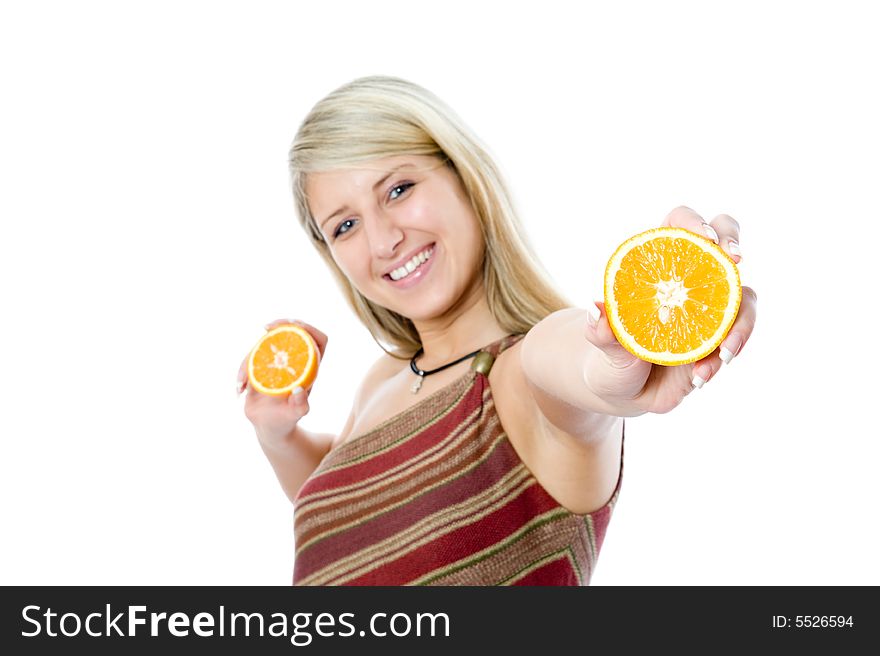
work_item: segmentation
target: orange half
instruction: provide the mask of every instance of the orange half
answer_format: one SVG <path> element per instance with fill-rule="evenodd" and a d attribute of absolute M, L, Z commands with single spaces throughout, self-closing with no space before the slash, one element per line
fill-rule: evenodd
<path fill-rule="evenodd" d="M 643 360 L 662 365 L 679 365 L 696 361 L 712 353 L 721 343 L 733 324 L 741 301 L 741 284 L 736 264 L 722 249 L 711 240 L 681 228 L 656 228 L 632 237 L 618 247 L 607 264 L 605 275 L 605 303 L 608 320 L 617 339 L 629 352 Z"/>
<path fill-rule="evenodd" d="M 306 330 L 298 326 L 285 324 L 272 329 L 263 335 L 252 350 L 248 359 L 248 370 L 249 384 L 257 391 L 268 395 L 279 396 L 289 393 L 297 386 L 308 389 L 316 378 L 319 359 L 318 349 L 314 340 Z"/>

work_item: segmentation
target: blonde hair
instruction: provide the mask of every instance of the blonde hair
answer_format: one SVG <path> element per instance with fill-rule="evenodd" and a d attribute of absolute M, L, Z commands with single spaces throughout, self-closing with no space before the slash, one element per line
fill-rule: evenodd
<path fill-rule="evenodd" d="M 311 212 L 305 190 L 308 174 L 345 168 L 371 160 L 401 155 L 427 155 L 446 161 L 457 174 L 479 220 L 485 244 L 485 254 L 482 273 L 489 307 L 498 324 L 509 333 L 524 333 L 549 314 L 570 305 L 553 286 L 526 239 L 498 169 L 475 135 L 440 99 L 422 87 L 397 77 L 371 76 L 353 80 L 330 93 L 313 107 L 299 128 L 288 154 L 295 205 L 299 221 L 332 271 L 350 306 L 374 337 L 400 349 L 393 357 L 411 357 L 421 345 L 418 333 L 410 319 L 374 303 L 360 293 L 337 266 Z"/>

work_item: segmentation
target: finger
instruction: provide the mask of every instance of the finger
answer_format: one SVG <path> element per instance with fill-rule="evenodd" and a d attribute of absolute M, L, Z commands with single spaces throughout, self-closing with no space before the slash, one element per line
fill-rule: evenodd
<path fill-rule="evenodd" d="M 287 396 L 268 395 L 260 392 L 249 385 L 245 398 L 244 407 L 246 417 L 256 425 L 280 417 L 284 419 L 289 419 L 288 400 Z"/>
<path fill-rule="evenodd" d="M 294 319 L 281 318 L 283 319 L 277 319 L 267 323 L 264 327 L 266 331 L 270 331 L 280 326 L 285 325 L 300 325 L 301 321 Z"/>
<path fill-rule="evenodd" d="M 277 319 L 265 325 L 266 331 L 271 330 L 281 325 L 297 325 L 305 329 L 314 338 L 319 351 L 319 358 L 322 358 L 328 341 L 327 335 L 313 326 L 303 321 L 296 319 Z"/>
<path fill-rule="evenodd" d="M 308 398 L 308 391 L 304 390 L 300 387 L 295 387 L 291 394 L 288 396 L 287 401 L 288 405 L 295 410 L 301 417 L 308 413 L 310 408 Z"/>
<path fill-rule="evenodd" d="M 241 364 L 237 375 L 236 384 L 236 392 L 238 396 L 246 389 L 248 376 L 247 373 L 247 366 L 249 355 L 244 358 Z"/>
<path fill-rule="evenodd" d="M 305 322 L 297 320 L 296 323 L 308 331 L 315 340 L 319 350 L 319 361 L 323 356 L 328 340 L 327 335 L 313 326 Z"/>
<path fill-rule="evenodd" d="M 671 211 L 663 221 L 662 226 L 683 228 L 700 235 L 709 238 L 717 244 L 719 243 L 719 238 L 713 227 L 708 224 L 702 217 L 693 210 L 685 206 L 679 206 Z"/>
<path fill-rule="evenodd" d="M 736 318 L 733 325 L 722 343 L 719 354 L 719 359 L 727 364 L 740 353 L 750 337 L 753 331 L 756 319 L 756 313 L 757 295 L 751 287 L 743 287 L 741 304 Z"/>
<path fill-rule="evenodd" d="M 704 384 L 711 380 L 714 376 L 721 368 L 723 363 L 719 356 L 719 349 L 716 349 L 712 354 L 694 363 L 692 367 L 691 377 L 692 376 L 691 384 L 694 388 L 698 389 L 702 388 Z"/>
<path fill-rule="evenodd" d="M 616 366 L 625 366 L 637 359 L 620 344 L 613 332 L 608 321 L 604 303 L 596 302 L 587 307 L 587 319 L 584 334 L 585 338 L 609 357 L 612 364 Z"/>
<path fill-rule="evenodd" d="M 741 262 L 742 256 L 739 244 L 740 234 L 740 225 L 735 219 L 726 214 L 720 214 L 711 221 L 711 225 L 714 229 L 719 238 L 719 244 L 726 253 L 737 263 Z"/>

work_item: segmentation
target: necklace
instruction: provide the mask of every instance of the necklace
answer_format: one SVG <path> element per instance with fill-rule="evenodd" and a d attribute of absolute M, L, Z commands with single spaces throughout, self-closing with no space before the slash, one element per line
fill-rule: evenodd
<path fill-rule="evenodd" d="M 476 355 L 482 350 L 480 348 L 452 362 L 434 369 L 427 371 L 420 369 L 416 364 L 416 359 L 424 352 L 421 347 L 410 361 L 410 368 L 418 377 L 416 381 L 411 388 L 412 393 L 415 394 L 419 391 L 424 377 L 436 373 Z"/>

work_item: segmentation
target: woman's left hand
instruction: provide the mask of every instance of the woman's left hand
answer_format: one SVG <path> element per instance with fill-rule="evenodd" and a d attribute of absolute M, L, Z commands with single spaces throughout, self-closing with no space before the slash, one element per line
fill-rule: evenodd
<path fill-rule="evenodd" d="M 617 411 L 619 416 L 632 416 L 648 412 L 661 413 L 673 410 L 693 389 L 701 387 L 718 373 L 722 366 L 740 353 L 746 344 L 753 330 L 756 317 L 756 295 L 753 289 L 743 286 L 739 310 L 733 325 L 719 348 L 705 358 L 693 363 L 675 366 L 655 365 L 637 358 L 621 346 L 611 330 L 602 303 L 595 303 L 601 314 L 596 322 L 589 320 L 585 330 L 585 338 L 597 348 L 585 364 L 585 379 L 591 390 Z M 730 216 L 721 214 L 708 223 L 689 207 L 678 207 L 667 216 L 662 225 L 683 228 L 712 239 L 738 264 L 742 258 L 739 245 L 739 224 Z"/>

